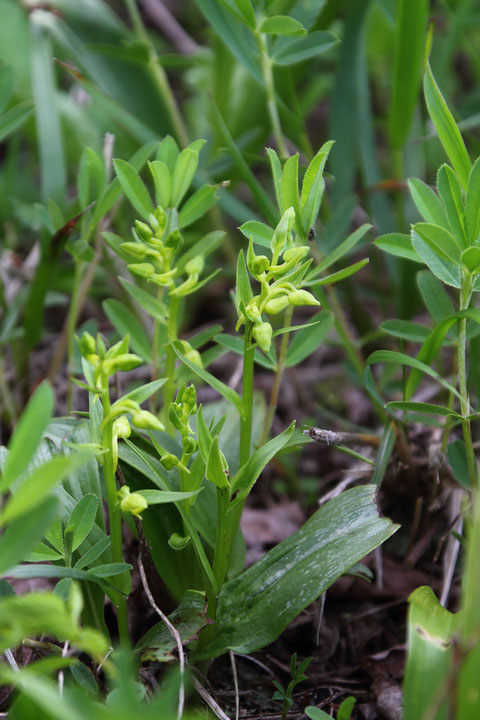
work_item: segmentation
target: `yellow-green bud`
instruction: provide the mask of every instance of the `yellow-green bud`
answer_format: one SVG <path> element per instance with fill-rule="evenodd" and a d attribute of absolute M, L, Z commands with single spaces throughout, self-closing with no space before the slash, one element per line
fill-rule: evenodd
<path fill-rule="evenodd" d="M 179 230 L 175 229 L 174 231 L 169 234 L 164 244 L 165 248 L 169 251 L 167 256 L 171 257 L 173 255 L 177 254 L 183 244 L 183 238 Z"/>
<path fill-rule="evenodd" d="M 283 259 L 287 262 L 293 259 L 298 262 L 309 253 L 310 248 L 307 246 L 299 246 L 297 247 L 293 247 L 286 250 L 283 254 Z"/>
<path fill-rule="evenodd" d="M 257 277 L 266 272 L 270 269 L 270 262 L 268 258 L 264 255 L 259 255 L 261 256 L 256 256 L 253 260 L 251 264 L 250 270 L 253 276 Z"/>
<path fill-rule="evenodd" d="M 118 371 L 128 371 L 140 366 L 143 362 L 142 358 L 132 353 L 126 353 L 113 358 L 105 360 L 102 365 L 103 370 L 107 375 L 111 375 Z"/>
<path fill-rule="evenodd" d="M 120 248 L 134 258 L 138 260 L 142 260 L 146 255 L 147 249 L 144 245 L 139 242 L 130 241 L 128 242 L 121 243 Z"/>
<path fill-rule="evenodd" d="M 132 424 L 139 429 L 143 429 L 163 431 L 165 429 L 164 426 L 156 416 L 146 410 L 140 410 L 132 415 Z"/>
<path fill-rule="evenodd" d="M 264 352 L 268 352 L 270 350 L 272 339 L 272 332 L 273 334 L 272 326 L 267 322 L 262 322 L 254 326 L 252 333 L 254 338 L 260 347 Z"/>
<path fill-rule="evenodd" d="M 259 295 L 250 300 L 246 308 L 246 313 L 247 317 L 251 322 L 256 323 L 261 322 L 261 314 L 258 307 Z"/>
<path fill-rule="evenodd" d="M 201 354 L 196 350 L 192 348 L 190 350 L 185 353 L 185 357 L 193 364 L 200 368 L 203 368 L 203 362 L 201 356 Z"/>
<path fill-rule="evenodd" d="M 139 277 L 147 279 L 151 277 L 155 274 L 155 270 L 154 266 L 150 263 L 139 263 L 137 264 L 128 264 L 127 269 L 133 274 Z"/>
<path fill-rule="evenodd" d="M 277 257 L 283 253 L 286 245 L 288 234 L 293 227 L 295 220 L 295 212 L 292 206 L 285 211 L 275 230 L 271 243 L 272 254 Z"/>
<path fill-rule="evenodd" d="M 97 351 L 95 339 L 88 332 L 84 332 L 78 341 L 78 344 L 80 352 L 85 359 L 92 364 L 96 364 L 98 362 L 99 358 Z"/>
<path fill-rule="evenodd" d="M 155 233 L 155 236 L 160 239 L 164 233 L 167 223 L 167 216 L 164 210 L 159 206 L 157 206 L 154 211 L 154 213 L 149 215 L 149 220 Z"/>
<path fill-rule="evenodd" d="M 169 471 L 178 465 L 180 461 L 179 460 L 174 454 L 167 454 L 163 456 L 162 456 L 160 460 L 161 464 Z"/>
<path fill-rule="evenodd" d="M 126 488 L 128 492 L 124 493 L 124 497 L 120 502 L 120 507 L 122 512 L 133 515 L 141 519 L 141 512 L 148 508 L 148 504 L 145 498 L 138 493 L 130 493 L 128 488 Z"/>
<path fill-rule="evenodd" d="M 145 242 L 149 241 L 153 235 L 152 229 L 149 225 L 142 221 L 137 219 L 135 222 L 135 230 L 139 238 Z"/>
<path fill-rule="evenodd" d="M 190 455 L 196 451 L 198 446 L 196 440 L 192 437 L 188 436 L 184 436 L 182 439 L 182 445 L 185 453 L 189 455 Z"/>
<path fill-rule="evenodd" d="M 265 304 L 264 309 L 265 312 L 270 315 L 274 315 L 279 313 L 285 309 L 289 304 L 288 298 L 285 294 L 280 296 L 274 297 Z"/>
<path fill-rule="evenodd" d="M 126 438 L 130 437 L 131 433 L 131 429 L 130 424 L 128 420 L 125 416 L 122 416 L 113 421 L 112 431 L 113 435 L 119 438 Z"/>
<path fill-rule="evenodd" d="M 204 267 L 204 263 L 205 263 L 203 255 L 197 255 L 197 256 L 188 261 L 185 266 L 185 270 L 188 275 L 195 274 L 200 275 Z"/>
<path fill-rule="evenodd" d="M 320 305 L 320 302 L 309 292 L 303 289 L 299 289 L 290 293 L 288 296 L 288 300 L 291 306 L 307 306 Z"/>

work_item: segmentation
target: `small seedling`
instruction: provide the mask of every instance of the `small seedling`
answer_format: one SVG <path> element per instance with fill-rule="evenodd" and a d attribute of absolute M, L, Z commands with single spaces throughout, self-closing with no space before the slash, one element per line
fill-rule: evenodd
<path fill-rule="evenodd" d="M 293 705 L 294 701 L 292 696 L 296 686 L 308 678 L 304 673 L 312 661 L 314 657 L 307 657 L 297 665 L 297 653 L 294 653 L 291 658 L 290 663 L 290 671 L 291 679 L 286 688 L 285 688 L 277 681 L 273 681 L 274 686 L 277 688 L 273 696 L 273 699 L 283 701 L 282 714 L 282 720 L 285 720 L 290 709 Z"/>

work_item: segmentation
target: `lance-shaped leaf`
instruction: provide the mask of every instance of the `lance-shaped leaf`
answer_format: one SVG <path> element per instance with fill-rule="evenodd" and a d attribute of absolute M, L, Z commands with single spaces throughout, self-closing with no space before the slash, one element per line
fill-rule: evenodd
<path fill-rule="evenodd" d="M 444 227 L 447 223 L 446 213 L 441 201 L 432 188 L 418 178 L 409 178 L 408 183 L 411 196 L 418 210 L 426 222 Z"/>
<path fill-rule="evenodd" d="M 123 190 L 135 209 L 143 218 L 148 219 L 150 213 L 153 213 L 154 207 L 147 189 L 134 167 L 126 161 L 121 159 L 116 159 L 114 162 L 114 168 Z"/>
<path fill-rule="evenodd" d="M 451 231 L 457 241 L 462 248 L 467 246 L 467 240 L 465 226 L 465 216 L 463 202 L 463 191 L 457 176 L 449 165 L 443 164 L 439 169 L 437 176 L 437 186 L 439 194 L 444 206 Z"/>
<path fill-rule="evenodd" d="M 288 441 L 294 432 L 295 426 L 295 422 L 293 422 L 283 433 L 272 439 L 256 450 L 249 459 L 238 471 L 235 475 L 232 481 L 231 486 L 232 497 L 236 498 L 230 503 L 229 512 L 245 499 L 248 495 L 256 481 L 265 467 L 270 461 Z"/>
<path fill-rule="evenodd" d="M 348 490 L 321 507 L 298 532 L 278 545 L 253 566 L 239 576 L 225 584 L 220 593 L 217 612 L 217 622 L 213 629 L 211 639 L 197 655 L 198 660 L 220 655 L 231 649 L 240 653 L 250 653 L 273 642 L 294 618 L 329 587 L 334 581 L 395 532 L 398 527 L 385 518 L 380 517 L 375 500 L 376 488 L 370 485 Z"/>
<path fill-rule="evenodd" d="M 471 167 L 471 163 L 463 139 L 450 111 L 433 76 L 429 63 L 428 62 L 424 78 L 424 93 L 428 111 L 438 134 L 439 139 L 457 174 L 464 189 L 467 188 Z"/>

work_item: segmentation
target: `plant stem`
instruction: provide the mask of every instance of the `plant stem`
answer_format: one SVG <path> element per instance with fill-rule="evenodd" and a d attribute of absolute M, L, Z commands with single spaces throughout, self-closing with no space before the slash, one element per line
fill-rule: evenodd
<path fill-rule="evenodd" d="M 123 563 L 122 535 L 120 506 L 117 501 L 115 477 L 113 465 L 113 448 L 112 437 L 113 419 L 105 425 L 103 432 L 103 447 L 105 451 L 103 458 L 103 473 L 107 500 L 110 530 L 112 554 L 112 563 Z M 119 592 L 118 597 L 117 620 L 120 639 L 122 644 L 128 646 L 130 642 L 127 613 L 126 598 Z M 110 402 L 108 386 L 108 377 L 103 380 L 102 396 L 103 416 L 106 417 L 110 412 Z M 122 583 L 121 576 L 119 580 L 111 581 L 122 591 Z"/>
<path fill-rule="evenodd" d="M 219 593 L 224 582 L 227 570 L 231 543 L 231 519 L 228 513 L 229 497 L 226 489 L 217 488 L 217 525 L 215 551 L 213 569 Z"/>
<path fill-rule="evenodd" d="M 476 463 L 472 440 L 470 422 L 467 417 L 470 413 L 470 409 L 467 385 L 466 346 L 466 326 L 467 322 L 466 318 L 462 318 L 459 322 L 457 351 L 458 365 L 459 387 L 461 398 L 461 413 L 463 417 L 462 424 L 463 433 L 466 450 L 467 461 L 470 483 L 472 488 L 476 487 L 477 479 Z M 460 311 L 467 309 L 470 303 L 472 292 L 471 278 L 465 275 L 462 278 L 462 285 L 460 293 Z"/>
<path fill-rule="evenodd" d="M 173 401 L 175 389 L 175 371 L 176 355 L 171 343 L 178 339 L 178 323 L 179 301 L 177 297 L 170 296 L 169 314 L 167 330 L 168 336 L 168 343 L 166 351 L 165 370 L 166 382 L 164 386 L 163 399 L 164 404 L 163 409 L 163 421 L 171 436 L 175 431 L 169 421 L 168 416 L 170 403 Z"/>
<path fill-rule="evenodd" d="M 150 66 L 153 79 L 156 85 L 166 107 L 174 130 L 181 145 L 185 148 L 189 143 L 188 134 L 176 101 L 170 86 L 168 79 L 154 46 L 151 42 L 142 20 L 136 4 L 136 0 L 125 0 L 126 5 L 136 34 L 139 41 L 147 46 L 150 58 Z"/>
<path fill-rule="evenodd" d="M 278 362 L 271 394 L 268 412 L 261 441 L 261 445 L 266 442 L 272 426 L 278 402 L 279 393 L 285 368 L 285 364 L 289 341 L 289 333 L 283 333 L 281 342 Z M 285 328 L 290 327 L 293 314 L 293 307 L 289 306 L 285 312 L 284 323 Z"/>
<path fill-rule="evenodd" d="M 252 322 L 247 319 L 245 327 L 244 346 L 243 369 L 242 392 L 242 416 L 240 420 L 240 443 L 239 464 L 240 468 L 250 458 L 251 444 L 252 422 L 253 400 L 254 368 L 254 348 L 252 345 Z"/>
<path fill-rule="evenodd" d="M 281 126 L 276 99 L 272 63 L 267 52 L 267 43 L 265 34 L 261 33 L 255 33 L 260 56 L 262 74 L 265 84 L 267 100 L 267 107 L 276 143 L 280 154 L 282 158 L 288 158 L 288 150 L 286 146 Z"/>

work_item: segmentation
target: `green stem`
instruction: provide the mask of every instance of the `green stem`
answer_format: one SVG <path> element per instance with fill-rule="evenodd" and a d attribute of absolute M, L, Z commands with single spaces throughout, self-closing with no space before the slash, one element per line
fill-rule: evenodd
<path fill-rule="evenodd" d="M 105 453 L 103 457 L 103 472 L 108 510 L 110 530 L 112 555 L 112 563 L 123 563 L 121 512 L 117 499 L 115 477 L 112 459 L 113 459 L 113 419 L 105 425 L 103 432 L 103 446 Z M 128 646 L 130 642 L 127 613 L 126 599 L 120 591 L 118 595 L 117 619 L 119 634 L 122 645 Z M 111 410 L 108 386 L 108 378 L 104 378 L 102 384 L 102 401 L 104 418 L 109 414 Z M 114 579 L 111 581 L 122 591 L 122 581 Z"/>
<path fill-rule="evenodd" d="M 267 441 L 273 422 L 278 402 L 279 393 L 284 372 L 287 352 L 289 343 L 289 333 L 284 333 L 282 336 L 278 362 L 272 389 L 267 417 L 261 441 L 261 445 Z M 285 312 L 284 323 L 284 327 L 287 328 L 291 325 L 293 313 L 293 307 L 289 306 Z"/>
<path fill-rule="evenodd" d="M 267 100 L 267 107 L 276 143 L 280 154 L 282 158 L 288 158 L 288 150 L 286 146 L 281 126 L 276 99 L 272 62 L 267 53 L 267 43 L 265 34 L 261 33 L 255 33 L 260 56 L 262 74 L 265 84 Z"/>
<path fill-rule="evenodd" d="M 176 355 L 171 343 L 178 339 L 178 323 L 179 301 L 177 297 L 170 296 L 169 314 L 167 330 L 168 336 L 168 343 L 166 351 L 165 372 L 166 382 L 164 386 L 163 399 L 164 403 L 163 410 L 163 421 L 170 434 L 173 435 L 175 431 L 168 419 L 169 407 L 174 398 L 175 388 L 175 373 Z"/>
<path fill-rule="evenodd" d="M 72 409 L 73 389 L 72 379 L 74 362 L 75 338 L 75 332 L 79 311 L 80 288 L 83 275 L 83 270 L 84 262 L 75 260 L 75 264 L 74 279 L 67 323 L 67 412 L 69 415 Z"/>
<path fill-rule="evenodd" d="M 136 4 L 136 0 L 125 0 L 126 5 L 136 34 L 139 41 L 147 46 L 149 52 L 151 73 L 154 81 L 166 107 L 173 127 L 179 141 L 184 148 L 189 144 L 188 134 L 176 101 L 172 91 L 166 74 L 160 62 L 155 48 L 151 42 L 142 20 Z"/>
<path fill-rule="evenodd" d="M 467 322 L 466 318 L 462 318 L 459 322 L 457 353 L 457 358 L 459 382 L 459 388 L 461 396 L 461 413 L 463 417 L 462 424 L 463 433 L 466 450 L 467 461 L 470 483 L 472 488 L 476 487 L 477 479 L 476 463 L 471 433 L 470 421 L 466 418 L 470 413 L 470 409 L 467 385 L 466 342 L 466 326 Z M 464 275 L 462 279 L 462 285 L 460 293 L 460 311 L 467 309 L 470 303 L 472 292 L 471 278 Z"/>
<path fill-rule="evenodd" d="M 226 489 L 217 488 L 217 522 L 216 539 L 214 561 L 213 569 L 219 593 L 224 582 L 228 566 L 231 542 L 231 529 L 232 531 L 230 516 L 228 513 L 229 499 L 229 495 Z"/>
<path fill-rule="evenodd" d="M 251 321 L 247 320 L 245 327 L 242 390 L 242 415 L 240 421 L 240 444 L 239 463 L 240 467 L 249 459 L 251 448 L 252 420 L 253 404 L 254 374 L 254 348 L 252 345 L 252 332 L 253 326 Z"/>

